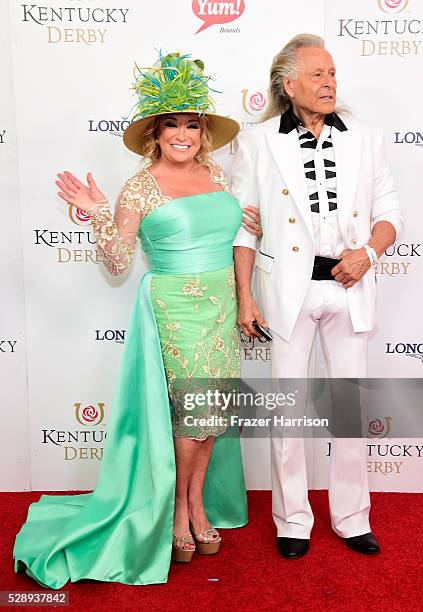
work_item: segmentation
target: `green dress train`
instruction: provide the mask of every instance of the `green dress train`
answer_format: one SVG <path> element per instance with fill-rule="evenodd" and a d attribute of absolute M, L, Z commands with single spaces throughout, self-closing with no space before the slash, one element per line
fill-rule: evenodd
<path fill-rule="evenodd" d="M 141 279 L 130 319 L 99 477 L 93 493 L 74 495 L 42 495 L 39 501 L 30 505 L 26 521 L 17 535 L 13 552 L 15 572 L 24 571 L 42 586 L 60 590 L 69 580 L 91 579 L 137 585 L 167 582 L 171 556 L 175 479 L 173 434 L 201 439 L 208 435 L 216 436 L 203 493 L 204 504 L 211 524 L 219 528 L 241 527 L 247 523 L 246 495 L 239 438 L 221 430 L 186 428 L 172 384 L 178 378 L 222 378 L 238 376 L 239 358 L 235 328 L 236 302 L 234 287 L 232 242 L 241 222 L 241 210 L 236 199 L 227 192 L 221 170 L 212 163 L 211 179 L 222 186 L 222 190 L 172 200 L 162 195 L 154 178 L 146 168 L 126 183 L 117 206 L 114 220 L 107 203 L 102 203 L 91 213 L 93 230 L 107 267 L 114 275 L 123 271 L 132 259 L 137 233 L 150 264 L 150 270 Z"/>

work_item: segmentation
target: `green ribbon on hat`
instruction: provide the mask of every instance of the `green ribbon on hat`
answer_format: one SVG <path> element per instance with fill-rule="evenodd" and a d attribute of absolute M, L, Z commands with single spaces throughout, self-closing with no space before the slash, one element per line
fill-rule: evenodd
<path fill-rule="evenodd" d="M 135 81 L 132 87 L 138 96 L 138 101 L 136 105 L 133 121 L 150 116 L 170 112 L 189 112 L 202 113 L 215 111 L 214 102 L 209 94 L 210 89 L 208 84 L 212 77 L 203 74 L 205 64 L 199 59 L 191 60 L 189 55 L 182 55 L 178 53 L 170 53 L 165 56 L 161 54 L 159 59 L 152 67 L 142 69 L 135 65 Z"/>

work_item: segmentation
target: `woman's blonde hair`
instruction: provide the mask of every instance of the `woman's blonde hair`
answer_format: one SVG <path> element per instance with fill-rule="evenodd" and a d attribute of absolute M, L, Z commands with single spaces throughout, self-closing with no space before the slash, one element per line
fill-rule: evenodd
<path fill-rule="evenodd" d="M 268 106 L 262 118 L 263 121 L 282 114 L 289 108 L 290 103 L 290 99 L 285 91 L 283 81 L 284 77 L 290 78 L 294 77 L 297 69 L 297 50 L 304 47 L 312 47 L 325 48 L 324 40 L 317 35 L 303 33 L 296 36 L 288 42 L 278 54 L 274 57 L 270 71 L 269 98 Z"/>
<path fill-rule="evenodd" d="M 153 163 L 157 161 L 161 155 L 160 147 L 157 141 L 161 128 L 161 121 L 165 115 L 158 115 L 144 133 L 142 139 L 142 144 L 144 153 L 144 157 L 149 159 Z M 206 116 L 198 115 L 198 120 L 200 125 L 201 133 L 200 139 L 201 141 L 201 146 L 196 156 L 197 161 L 201 164 L 205 166 L 209 164 L 209 156 L 212 150 L 213 144 L 212 135 L 208 126 L 208 121 Z"/>

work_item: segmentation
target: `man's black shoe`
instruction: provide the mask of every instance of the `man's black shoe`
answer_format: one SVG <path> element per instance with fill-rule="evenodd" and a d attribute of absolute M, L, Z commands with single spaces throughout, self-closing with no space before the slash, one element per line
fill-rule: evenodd
<path fill-rule="evenodd" d="M 347 538 L 343 538 L 346 545 L 351 549 L 357 552 L 364 554 L 375 554 L 380 552 L 380 548 L 373 534 L 371 532 L 358 536 Z"/>
<path fill-rule="evenodd" d="M 309 548 L 309 539 L 304 539 L 284 537 L 277 537 L 277 547 L 280 554 L 284 557 L 288 559 L 293 559 L 300 558 L 308 552 Z"/>

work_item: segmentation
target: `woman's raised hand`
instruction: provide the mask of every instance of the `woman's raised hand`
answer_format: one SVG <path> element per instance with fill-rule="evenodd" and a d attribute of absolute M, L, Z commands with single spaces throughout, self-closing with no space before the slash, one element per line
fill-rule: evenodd
<path fill-rule="evenodd" d="M 54 181 L 60 190 L 58 194 L 62 199 L 83 211 L 87 212 L 101 202 L 106 200 L 104 194 L 100 191 L 95 182 L 90 171 L 87 175 L 87 186 L 80 181 L 70 172 L 66 171 L 57 175 L 60 180 Z"/>

